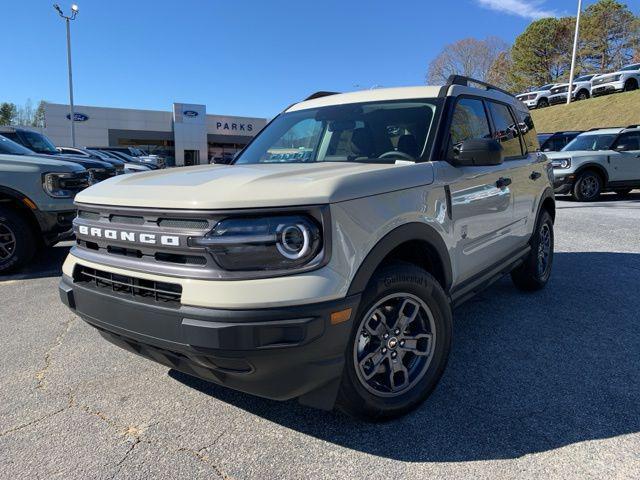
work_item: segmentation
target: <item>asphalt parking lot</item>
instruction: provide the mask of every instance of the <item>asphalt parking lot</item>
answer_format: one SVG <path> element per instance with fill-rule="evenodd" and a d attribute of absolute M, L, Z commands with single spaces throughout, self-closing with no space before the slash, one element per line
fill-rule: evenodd
<path fill-rule="evenodd" d="M 551 283 L 543 292 L 527 295 L 517 292 L 505 278 L 455 312 L 454 343 L 448 369 L 434 394 L 418 411 L 398 421 L 381 424 L 364 424 L 342 415 L 303 408 L 295 402 L 277 403 L 241 394 L 188 377 L 114 347 L 67 310 L 58 300 L 57 285 L 61 264 L 69 246 L 61 245 L 47 251 L 29 271 L 0 281 L 0 321 L 2 328 L 0 399 L 0 478 L 170 478 L 461 478 L 640 478 L 640 245 L 640 192 L 625 201 L 608 194 L 594 204 L 558 201 L 555 263 Z"/>

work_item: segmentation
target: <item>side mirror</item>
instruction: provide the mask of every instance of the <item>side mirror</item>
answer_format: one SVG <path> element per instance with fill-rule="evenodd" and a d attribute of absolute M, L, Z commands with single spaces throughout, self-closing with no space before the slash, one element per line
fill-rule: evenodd
<path fill-rule="evenodd" d="M 458 166 L 490 166 L 502 164 L 504 160 L 503 148 L 498 141 L 491 139 L 469 139 L 459 144 L 454 147 L 454 163 Z"/>

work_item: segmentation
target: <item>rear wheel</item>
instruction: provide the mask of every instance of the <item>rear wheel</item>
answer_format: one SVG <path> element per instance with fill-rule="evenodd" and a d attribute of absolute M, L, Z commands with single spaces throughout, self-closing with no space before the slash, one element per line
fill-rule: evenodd
<path fill-rule="evenodd" d="M 531 250 L 523 264 L 511 272 L 512 280 L 516 287 L 524 291 L 534 291 L 542 289 L 547 283 L 549 279 L 553 262 L 554 250 L 554 238 L 553 221 L 550 214 L 545 210 L 541 212 L 533 237 L 530 242 Z"/>
<path fill-rule="evenodd" d="M 577 100 L 585 100 L 590 98 L 590 95 L 588 91 L 586 90 L 582 90 L 578 93 L 577 97 Z"/>
<path fill-rule="evenodd" d="M 580 201 L 593 201 L 599 198 L 602 189 L 603 181 L 600 175 L 596 171 L 588 170 L 579 175 L 573 187 L 573 196 Z"/>
<path fill-rule="evenodd" d="M 33 256 L 36 249 L 36 245 L 33 233 L 27 221 L 15 211 L 4 207 L 0 207 L 0 274 L 8 273 L 25 265 Z"/>
<path fill-rule="evenodd" d="M 549 103 L 547 99 L 545 98 L 543 98 L 538 101 L 537 108 L 545 108 L 549 106 Z"/>
<path fill-rule="evenodd" d="M 632 78 L 626 81 L 624 87 L 624 91 L 633 91 L 637 89 L 638 89 L 638 82 L 636 79 Z"/>
<path fill-rule="evenodd" d="M 422 269 L 408 263 L 395 263 L 382 269 L 374 275 L 363 295 L 346 354 L 345 368 L 336 406 L 350 414 L 369 420 L 379 420 L 397 417 L 410 411 L 424 401 L 435 387 L 443 372 L 447 362 L 451 339 L 451 310 L 445 293 L 434 277 Z"/>

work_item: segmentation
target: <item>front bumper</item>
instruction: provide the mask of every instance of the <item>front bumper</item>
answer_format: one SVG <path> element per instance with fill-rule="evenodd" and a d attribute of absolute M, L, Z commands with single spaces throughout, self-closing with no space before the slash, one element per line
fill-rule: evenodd
<path fill-rule="evenodd" d="M 624 81 L 619 81 L 617 82 L 612 82 L 595 86 L 592 89 L 591 93 L 593 97 L 605 95 L 618 92 L 622 92 L 624 89 Z"/>
<path fill-rule="evenodd" d="M 34 212 L 44 239 L 46 244 L 50 245 L 73 237 L 72 222 L 76 215 L 76 210 L 52 211 L 41 211 L 39 210 Z"/>
<path fill-rule="evenodd" d="M 75 282 L 73 278 L 63 275 L 59 288 L 62 301 L 84 320 L 97 329 L 101 335 L 114 344 L 184 373 L 241 391 L 270 399 L 283 400 L 300 397 L 300 402 L 322 408 L 332 408 L 342 372 L 347 344 L 360 299 L 360 295 L 309 305 L 242 310 L 194 307 L 183 305 L 167 306 L 149 299 L 132 297 L 128 294 L 85 283 Z M 331 313 L 351 309 L 350 319 L 332 325 Z"/>
<path fill-rule="evenodd" d="M 557 194 L 566 194 L 571 192 L 572 190 L 575 179 L 575 175 L 571 174 L 561 173 L 556 173 L 554 170 L 554 192 Z"/>

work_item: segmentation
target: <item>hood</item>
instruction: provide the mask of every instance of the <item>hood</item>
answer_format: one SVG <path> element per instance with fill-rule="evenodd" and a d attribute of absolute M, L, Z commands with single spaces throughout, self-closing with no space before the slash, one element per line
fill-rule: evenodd
<path fill-rule="evenodd" d="M 96 160 L 88 158 L 84 158 L 79 156 L 63 155 L 64 154 L 57 155 L 53 155 L 37 154 L 40 156 L 51 158 L 51 157 L 67 162 L 72 162 L 81 165 L 85 168 L 97 168 L 112 169 L 115 167 L 106 161 Z"/>
<path fill-rule="evenodd" d="M 581 159 L 589 157 L 601 157 L 604 151 L 593 151 L 587 150 L 585 151 L 569 151 L 549 152 L 545 152 L 545 155 L 551 160 L 561 158 Z"/>
<path fill-rule="evenodd" d="M 155 208 L 188 209 L 220 209 L 292 206 L 332 203 L 433 183 L 433 166 L 429 163 L 377 164 L 327 162 L 323 163 L 227 165 L 208 165 L 167 169 L 115 177 L 99 183 L 81 192 L 76 198 L 76 202 L 93 204 Z"/>
<path fill-rule="evenodd" d="M 0 154 L 0 170 L 7 171 L 31 171 L 54 172 L 65 172 L 84 171 L 85 169 L 80 165 L 66 161 L 56 159 L 55 157 L 44 155 L 18 155 Z"/>

